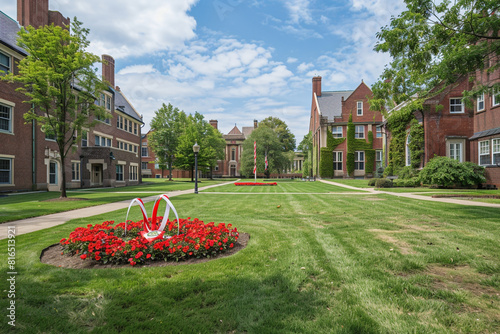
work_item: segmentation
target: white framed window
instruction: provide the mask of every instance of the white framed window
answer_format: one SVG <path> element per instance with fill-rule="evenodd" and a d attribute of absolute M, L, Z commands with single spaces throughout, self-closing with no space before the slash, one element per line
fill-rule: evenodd
<path fill-rule="evenodd" d="M 116 181 L 121 181 L 125 180 L 123 178 L 123 165 L 116 165 Z"/>
<path fill-rule="evenodd" d="M 110 147 L 112 146 L 112 141 L 110 138 L 102 137 L 104 136 L 95 135 L 95 146 Z"/>
<path fill-rule="evenodd" d="M 362 116 L 363 114 L 363 102 L 361 101 L 357 101 L 357 116 Z"/>
<path fill-rule="evenodd" d="M 450 144 L 449 142 L 449 157 L 452 159 L 462 162 L 462 143 L 455 143 L 451 142 Z"/>
<path fill-rule="evenodd" d="M 342 171 L 343 169 L 343 152 L 341 151 L 334 151 L 333 154 L 333 164 L 334 170 Z"/>
<path fill-rule="evenodd" d="M 79 181 L 80 179 L 80 162 L 72 162 L 72 180 L 75 181 Z"/>
<path fill-rule="evenodd" d="M 492 95 L 492 106 L 496 106 L 500 105 L 500 91 L 496 90 L 498 91 L 494 91 Z"/>
<path fill-rule="evenodd" d="M 111 111 L 111 98 L 110 96 L 106 96 L 106 109 L 109 111 Z"/>
<path fill-rule="evenodd" d="M 138 124 L 134 122 L 134 134 L 137 135 L 138 131 Z"/>
<path fill-rule="evenodd" d="M 83 130 L 82 133 L 81 142 L 81 146 L 83 147 L 87 147 L 88 143 L 88 132 Z"/>
<path fill-rule="evenodd" d="M 49 164 L 49 184 L 58 184 L 58 166 L 57 162 L 55 162 L 51 161 Z"/>
<path fill-rule="evenodd" d="M 479 147 L 479 165 L 489 165 L 491 164 L 490 145 L 490 141 L 482 141 L 478 143 Z"/>
<path fill-rule="evenodd" d="M 332 134 L 334 138 L 342 138 L 343 136 L 343 130 L 342 126 L 333 126 L 332 129 Z"/>
<path fill-rule="evenodd" d="M 11 57 L 8 55 L 2 52 L 0 52 L 0 76 L 2 76 L 8 73 L 9 72 L 11 72 Z"/>
<path fill-rule="evenodd" d="M 131 165 L 129 168 L 129 179 L 132 181 L 137 181 L 138 179 L 138 166 Z"/>
<path fill-rule="evenodd" d="M 12 111 L 12 107 L 7 105 L 1 104 L 0 105 L 0 132 L 11 133 L 13 132 L 12 123 L 13 114 Z"/>
<path fill-rule="evenodd" d="M 13 172 L 12 164 L 12 160 L 14 160 L 10 158 L 0 157 L 0 184 L 4 185 L 8 184 L 12 184 L 12 170 Z"/>
<path fill-rule="evenodd" d="M 355 151 L 355 170 L 364 170 L 364 160 L 365 152 L 363 151 Z"/>
<path fill-rule="evenodd" d="M 495 164 L 500 163 L 500 138 L 496 138 L 492 140 L 492 148 L 493 164 Z"/>
<path fill-rule="evenodd" d="M 382 138 L 383 136 L 382 130 L 382 126 L 376 126 L 376 138 Z"/>
<path fill-rule="evenodd" d="M 355 138 L 362 139 L 364 139 L 365 138 L 364 133 L 364 125 L 356 125 L 355 128 Z"/>
<path fill-rule="evenodd" d="M 383 151 L 381 150 L 376 150 L 375 153 L 376 153 L 375 158 L 376 166 L 376 170 L 383 167 L 382 165 L 383 161 Z"/>
<path fill-rule="evenodd" d="M 477 97 L 477 111 L 481 111 L 485 109 L 485 104 L 484 93 L 483 93 Z"/>
<path fill-rule="evenodd" d="M 450 107 L 449 111 L 451 112 L 449 113 L 464 113 L 464 106 L 461 98 L 450 98 L 449 103 Z"/>
<path fill-rule="evenodd" d="M 141 155 L 142 157 L 146 157 L 150 156 L 148 154 L 148 147 L 146 146 L 142 146 L 141 149 Z"/>

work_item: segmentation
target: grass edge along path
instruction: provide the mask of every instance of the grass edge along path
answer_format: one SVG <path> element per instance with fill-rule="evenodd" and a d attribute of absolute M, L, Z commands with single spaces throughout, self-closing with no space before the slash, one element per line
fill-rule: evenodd
<path fill-rule="evenodd" d="M 16 289 L 17 329 L 29 333 L 115 333 L 124 332 L 179 333 L 461 333 L 494 333 L 500 324 L 499 210 L 416 200 L 384 194 L 364 196 L 278 195 L 272 197 L 215 195 L 198 196 L 191 193 L 175 199 L 175 205 L 181 217 L 188 215 L 210 221 L 231 223 L 241 231 L 252 235 L 247 248 L 229 257 L 200 264 L 150 268 L 131 268 L 70 270 L 39 263 L 38 256 L 41 248 L 58 241 L 77 226 L 124 218 L 126 209 L 86 219 L 77 219 L 51 229 L 20 236 L 16 240 L 18 256 Z M 5 293 L 0 299 L 2 309 L 8 300 Z M 0 249 L 6 250 L 7 241 L 0 241 Z M 6 272 L 7 262 L 2 261 L 0 270 Z M 4 321 L 0 326 L 0 332 L 8 327 Z M 136 209 L 132 220 L 141 218 Z M 149 213 L 152 202 L 145 204 Z"/>
<path fill-rule="evenodd" d="M 16 235 L 20 235 L 44 229 L 62 224 L 72 219 L 79 218 L 90 217 L 125 208 L 127 208 L 133 198 L 132 195 L 129 199 L 116 202 L 83 208 L 46 215 L 8 222 L 0 224 L 0 240 L 8 237 L 8 228 L 15 229 Z M 193 193 L 193 189 L 168 192 L 165 193 L 170 197 Z M 142 198 L 143 202 L 147 203 L 155 200 L 159 196 L 155 195 Z M 199 188 L 199 190 L 207 189 L 224 185 L 228 183 L 220 183 Z"/>

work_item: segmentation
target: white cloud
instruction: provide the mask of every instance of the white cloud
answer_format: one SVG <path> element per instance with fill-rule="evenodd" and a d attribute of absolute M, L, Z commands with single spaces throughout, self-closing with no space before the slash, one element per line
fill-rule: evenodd
<path fill-rule="evenodd" d="M 160 1 L 138 0 L 107 1 L 97 0 L 78 1 L 66 0 L 50 1 L 50 9 L 58 10 L 65 15 L 76 16 L 90 31 L 89 38 L 91 45 L 89 50 L 97 54 L 111 54 L 116 58 L 121 58 L 129 56 L 139 56 L 182 46 L 184 42 L 195 38 L 196 19 L 186 14 L 198 0 L 178 0 Z"/>
<path fill-rule="evenodd" d="M 287 63 L 291 64 L 296 62 L 299 60 L 296 58 L 292 57 L 288 57 L 287 59 Z"/>
<path fill-rule="evenodd" d="M 289 12 L 291 23 L 297 24 L 301 22 L 304 22 L 309 24 L 314 23 L 310 8 L 309 9 L 310 1 L 308 0 L 285 0 L 284 5 Z"/>
<path fill-rule="evenodd" d="M 124 68 L 118 72 L 118 75 L 133 74 L 143 74 L 156 72 L 152 64 L 146 64 L 142 65 L 135 65 L 129 66 Z"/>
<path fill-rule="evenodd" d="M 301 63 L 297 68 L 298 72 L 304 72 L 313 67 L 314 67 L 314 65 L 310 63 Z"/>

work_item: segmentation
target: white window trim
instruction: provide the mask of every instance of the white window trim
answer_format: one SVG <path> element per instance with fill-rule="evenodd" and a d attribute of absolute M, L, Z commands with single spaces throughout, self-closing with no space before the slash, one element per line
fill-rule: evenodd
<path fill-rule="evenodd" d="M 481 95 L 477 97 L 477 109 L 478 113 L 480 111 L 484 111 L 486 106 L 485 105 L 485 100 L 484 93 L 481 94 Z M 480 110 L 479 107 L 480 103 L 484 104 L 483 105 L 483 106 Z"/>
<path fill-rule="evenodd" d="M 449 110 L 450 114 L 463 114 L 465 111 L 464 102 L 463 104 L 463 99 L 460 97 L 451 97 L 449 100 Z M 456 99 L 460 99 L 461 103 L 461 111 L 457 112 L 458 111 L 451 111 L 452 104 L 451 103 L 452 100 L 458 100 Z M 457 104 L 454 104 L 454 106 L 457 106 Z"/>
<path fill-rule="evenodd" d="M 491 145 L 490 140 L 485 140 L 487 141 L 479 141 L 478 144 L 478 164 L 483 166 L 490 165 L 488 164 L 481 164 L 481 156 L 484 156 L 489 155 L 491 160 Z M 488 143 L 488 153 L 486 154 L 481 154 L 481 143 L 485 143 L 484 142 Z"/>
<path fill-rule="evenodd" d="M 15 161 L 15 157 L 14 155 L 10 155 L 0 154 L 0 158 L 9 159 L 11 160 L 11 164 L 10 169 L 11 169 L 10 174 L 10 183 L 4 183 L 0 184 L 0 187 L 13 187 L 15 186 L 14 177 L 14 172 L 15 168 L 14 167 Z"/>
<path fill-rule="evenodd" d="M 356 163 L 363 163 L 363 169 L 356 169 L 355 167 L 355 170 L 364 170 L 365 168 L 365 152 L 363 151 L 355 151 L 355 165 L 356 167 Z M 363 155 L 363 160 L 358 160 L 359 158 L 360 153 L 364 154 Z"/>
<path fill-rule="evenodd" d="M 13 121 L 14 115 L 14 109 L 15 103 L 12 103 L 8 101 L 1 99 L 0 98 L 0 103 L 10 109 L 9 122 L 10 120 L 9 129 L 10 130 L 6 130 L 0 129 L 0 133 L 14 135 L 14 119 Z"/>
<path fill-rule="evenodd" d="M 495 154 L 500 154 L 500 149 L 499 151 L 495 151 L 494 148 L 495 148 L 494 141 L 499 141 L 500 143 L 500 138 L 492 138 L 491 143 L 491 163 L 495 165 L 496 165 L 495 159 L 494 158 Z M 500 161 L 499 162 L 500 164 Z"/>
<path fill-rule="evenodd" d="M 465 139 L 449 139 L 451 140 L 446 140 L 446 156 L 453 159 L 453 158 L 451 155 L 451 145 L 461 144 L 460 145 L 460 159 L 457 161 L 462 162 L 464 162 L 465 148 Z"/>
<path fill-rule="evenodd" d="M 492 107 L 495 107 L 500 105 L 500 91 L 493 91 L 492 96 Z"/>
<path fill-rule="evenodd" d="M 13 56 L 10 54 L 6 52 L 2 49 L 0 49 L 1 54 L 2 53 L 9 58 L 9 61 L 8 72 L 2 74 L 0 73 L 2 75 L 8 74 L 9 72 L 12 73 Z"/>
<path fill-rule="evenodd" d="M 72 181 L 80 181 L 81 179 L 81 162 L 78 160 L 71 160 L 72 170 L 71 169 L 72 173 Z M 73 176 L 73 164 L 77 164 L 79 165 L 78 174 L 79 178 L 78 179 L 74 179 Z"/>
<path fill-rule="evenodd" d="M 365 126 L 363 125 L 355 125 L 355 139 L 364 139 L 365 137 Z M 362 132 L 362 137 L 356 137 L 356 136 L 359 132 L 356 131 L 357 127 L 362 127 L 363 131 Z"/>
<path fill-rule="evenodd" d="M 363 116 L 363 101 L 357 101 L 357 116 Z M 361 110 L 361 114 L 360 112 Z"/>
<path fill-rule="evenodd" d="M 334 138 L 342 138 L 343 136 L 343 127 L 341 126 L 332 126 L 332 131 L 331 131 Z M 336 131 L 334 133 L 333 129 L 335 128 Z M 340 127 L 340 132 L 337 131 Z M 337 136 L 340 134 L 340 137 Z"/>
<path fill-rule="evenodd" d="M 333 161 L 334 164 L 338 164 L 339 162 L 341 164 L 341 168 L 339 169 L 334 169 L 334 171 L 342 171 L 343 169 L 343 151 L 333 151 L 333 156 L 334 156 L 336 160 Z M 339 160 L 338 158 L 340 154 L 341 159 Z"/>

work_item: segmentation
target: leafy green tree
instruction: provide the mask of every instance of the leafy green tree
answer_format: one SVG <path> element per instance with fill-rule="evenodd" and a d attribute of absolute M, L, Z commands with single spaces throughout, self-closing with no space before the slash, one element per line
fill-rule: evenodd
<path fill-rule="evenodd" d="M 248 176 L 252 176 L 254 167 L 254 142 L 257 142 L 257 173 L 265 173 L 268 178 L 271 172 L 279 173 L 285 171 L 290 162 L 283 149 L 283 144 L 276 133 L 270 127 L 264 126 L 258 126 L 243 143 L 243 148 L 241 164 L 241 174 Z M 265 157 L 267 151 L 268 163 L 268 168 L 266 172 L 265 168 Z"/>
<path fill-rule="evenodd" d="M 172 169 L 173 161 L 184 125 L 182 122 L 186 121 L 186 116 L 184 112 L 175 107 L 175 109 L 169 102 L 168 106 L 163 104 L 161 108 L 157 110 L 150 124 L 151 130 L 148 140 L 149 145 L 155 154 L 156 156 L 163 175 L 163 171 L 168 165 L 169 171 L 169 179 L 172 180 Z"/>
<path fill-rule="evenodd" d="M 197 112 L 193 115 L 189 115 L 186 119 L 185 125 L 182 134 L 179 138 L 174 164 L 177 168 L 185 170 L 194 170 L 195 159 L 193 149 L 193 145 L 197 142 L 200 146 L 200 150 L 198 154 L 198 166 L 203 169 L 210 170 L 217 164 L 217 160 L 224 159 L 225 140 L 223 139 L 222 134 L 208 123 L 200 113 Z M 192 181 L 194 176 L 192 172 Z"/>
<path fill-rule="evenodd" d="M 70 151 L 81 138 L 83 128 L 91 128 L 95 123 L 95 117 L 103 119 L 109 117 L 104 108 L 98 106 L 94 103 L 100 92 L 108 88 L 97 76 L 94 64 L 100 62 L 100 58 L 86 50 L 89 44 L 87 37 L 89 30 L 83 28 L 81 23 L 75 17 L 71 26 L 71 32 L 67 29 L 52 25 L 36 29 L 30 26 L 19 31 L 18 44 L 29 54 L 18 63 L 19 74 L 9 73 L 1 79 L 21 83 L 19 90 L 26 95 L 27 101 L 34 107 L 24 115 L 25 121 L 36 121 L 46 133 L 53 135 L 57 143 L 60 154 L 62 177 L 61 199 L 66 197 L 66 185 L 65 158 Z"/>
<path fill-rule="evenodd" d="M 310 176 L 310 161 L 312 158 L 312 151 L 313 147 L 312 136 L 312 132 L 309 132 L 308 134 L 304 136 L 303 140 L 299 143 L 298 147 L 297 147 L 299 151 L 302 151 L 304 155 L 304 160 L 303 169 L 302 173 L 304 178 L 305 177 Z"/>
<path fill-rule="evenodd" d="M 384 71 L 379 81 L 372 88 L 375 97 L 371 102 L 372 109 L 377 110 L 403 102 L 416 93 L 420 99 L 426 99 L 440 93 L 438 86 L 444 88 L 457 82 L 458 77 L 480 70 L 491 72 L 499 68 L 500 64 L 497 60 L 500 53 L 500 17 L 498 13 L 500 6 L 498 1 L 461 0 L 457 1 L 446 0 L 438 2 L 431 0 L 404 0 L 408 8 L 397 17 L 392 19 L 390 26 L 383 27 L 377 36 L 380 41 L 376 46 L 375 50 L 389 53 L 394 59 Z M 470 97 L 482 92 L 498 89 L 499 83 L 490 86 L 476 85 L 474 90 L 464 95 Z"/>
<path fill-rule="evenodd" d="M 291 151 L 295 149 L 296 145 L 295 136 L 290 130 L 285 122 L 280 119 L 275 117 L 270 116 L 263 120 L 259 123 L 259 127 L 265 126 L 270 128 L 277 134 L 278 138 L 282 144 L 283 151 Z"/>

